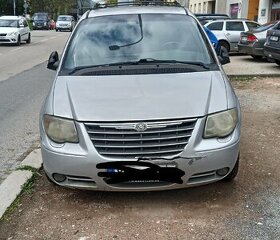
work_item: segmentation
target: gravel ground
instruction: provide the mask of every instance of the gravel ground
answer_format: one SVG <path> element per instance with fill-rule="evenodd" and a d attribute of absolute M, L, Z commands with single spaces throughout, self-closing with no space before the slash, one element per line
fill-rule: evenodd
<path fill-rule="evenodd" d="M 280 177 L 279 152 L 280 130 L 280 78 L 255 79 L 248 81 L 234 81 L 233 84 L 241 102 L 243 115 L 243 124 L 241 146 L 241 162 L 239 174 L 235 182 L 229 183 L 221 182 L 205 186 L 174 191 L 134 193 L 89 192 L 61 188 L 50 184 L 42 174 L 36 182 L 34 192 L 24 195 L 18 207 L 0 223 L 0 239 L 67 239 L 71 240 L 102 239 L 179 239 L 224 239 L 258 239 L 263 240 L 280 239 L 279 223 L 280 219 Z"/>

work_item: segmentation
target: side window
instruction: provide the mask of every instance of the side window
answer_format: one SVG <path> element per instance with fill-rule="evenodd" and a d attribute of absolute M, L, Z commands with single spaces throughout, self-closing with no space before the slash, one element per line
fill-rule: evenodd
<path fill-rule="evenodd" d="M 223 28 L 223 22 L 214 22 L 210 24 L 207 26 L 208 29 L 216 31 L 214 30 L 222 30 Z"/>
<path fill-rule="evenodd" d="M 21 26 L 24 25 L 24 22 L 21 18 L 19 21 L 19 25 Z"/>
<path fill-rule="evenodd" d="M 237 21 L 233 22 L 226 22 L 226 30 L 229 31 L 245 31 L 244 27 L 242 22 L 238 22 Z"/>
<path fill-rule="evenodd" d="M 26 20 L 23 21 L 24 27 L 28 27 L 28 24 Z"/>
<path fill-rule="evenodd" d="M 246 22 L 248 29 L 251 30 L 260 26 L 258 23 L 252 22 Z"/>

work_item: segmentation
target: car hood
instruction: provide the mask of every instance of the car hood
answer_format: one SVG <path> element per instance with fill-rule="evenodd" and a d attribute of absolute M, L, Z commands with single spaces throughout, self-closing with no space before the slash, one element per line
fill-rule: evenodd
<path fill-rule="evenodd" d="M 0 33 L 7 33 L 16 32 L 20 30 L 18 28 L 8 27 L 0 27 Z"/>
<path fill-rule="evenodd" d="M 67 24 L 71 23 L 71 21 L 57 21 L 57 24 Z"/>
<path fill-rule="evenodd" d="M 54 115 L 68 118 L 72 118 L 78 121 L 116 121 L 139 120 L 167 119 L 178 118 L 187 118 L 203 116 L 207 114 L 224 110 L 228 107 L 227 97 L 225 84 L 222 75 L 219 71 L 211 72 L 207 72 L 172 74 L 142 75 L 90 76 L 83 77 L 77 76 L 58 76 L 54 87 L 53 100 L 53 111 Z"/>

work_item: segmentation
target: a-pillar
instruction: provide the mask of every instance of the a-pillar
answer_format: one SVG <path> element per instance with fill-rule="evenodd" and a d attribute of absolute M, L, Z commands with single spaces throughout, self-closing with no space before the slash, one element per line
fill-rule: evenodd
<path fill-rule="evenodd" d="M 269 22 L 271 18 L 271 12 L 272 0 L 260 0 L 259 3 L 258 18 L 258 22 L 262 24 Z"/>

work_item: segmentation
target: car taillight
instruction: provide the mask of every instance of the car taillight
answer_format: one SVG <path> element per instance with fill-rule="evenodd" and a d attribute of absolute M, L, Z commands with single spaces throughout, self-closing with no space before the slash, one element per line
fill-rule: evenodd
<path fill-rule="evenodd" d="M 253 42 L 257 40 L 257 37 L 255 35 L 251 34 L 247 36 L 247 41 L 249 42 Z"/>

